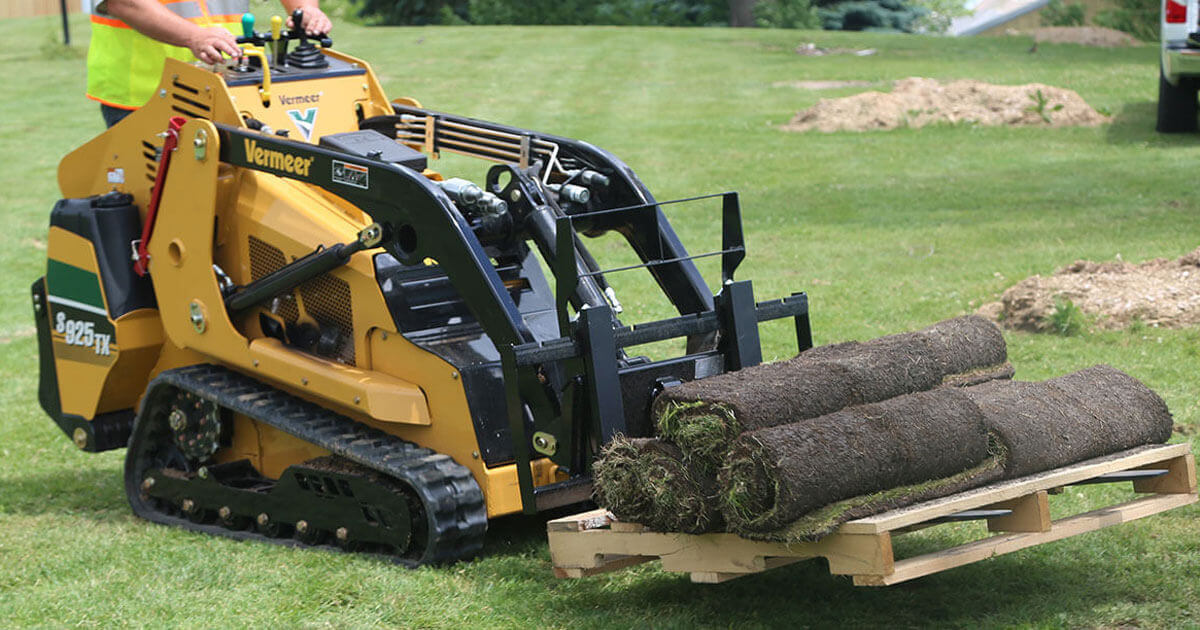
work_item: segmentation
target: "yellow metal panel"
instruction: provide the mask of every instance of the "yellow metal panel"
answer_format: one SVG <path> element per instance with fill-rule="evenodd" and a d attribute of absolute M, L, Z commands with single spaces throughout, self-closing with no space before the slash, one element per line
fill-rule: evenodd
<path fill-rule="evenodd" d="M 107 356 L 100 356 L 88 348 L 69 345 L 63 332 L 55 332 L 55 322 L 51 320 L 50 325 L 61 406 L 64 413 L 90 419 L 97 413 L 106 377 L 119 353 L 115 344 L 110 346 L 111 354 Z M 97 275 L 99 274 L 93 244 L 87 239 L 57 227 L 51 227 L 47 238 L 47 249 L 49 258 Z M 55 287 L 48 282 L 47 291 L 49 295 L 54 296 Z M 53 305 L 46 312 L 46 317 L 51 317 L 54 310 Z"/>
<path fill-rule="evenodd" d="M 88 239 L 56 226 L 50 226 L 47 241 L 47 248 L 48 256 L 53 259 L 81 269 L 89 271 L 98 275 L 99 271 L 95 256 L 93 244 Z"/>
<path fill-rule="evenodd" d="M 484 493 L 489 517 L 520 512 L 522 507 L 515 464 L 487 469 L 480 456 L 474 426 L 460 375 L 454 367 L 437 356 L 416 346 L 399 334 L 377 329 L 370 335 L 372 368 L 419 383 L 428 398 L 434 423 L 428 428 L 394 426 L 387 429 L 393 434 L 451 457 L 457 462 L 469 468 Z M 533 466 L 535 485 L 543 485 L 563 480 L 556 465 L 546 459 L 538 459 Z"/>
<path fill-rule="evenodd" d="M 64 333 L 55 331 L 54 321 L 51 326 L 56 368 L 60 387 L 60 399 L 64 413 L 91 419 L 97 414 L 133 407 L 141 395 L 162 343 L 162 332 L 157 310 L 141 309 L 126 314 L 114 322 L 106 317 L 116 330 L 107 355 L 101 355 L 90 348 L 67 344 Z M 93 245 L 89 240 L 53 225 L 49 230 L 47 252 L 52 259 L 95 274 L 103 300 L 107 304 Z M 46 316 L 51 317 L 52 308 L 47 310 Z M 52 285 L 47 292 L 55 295 Z"/>
<path fill-rule="evenodd" d="M 251 342 L 249 355 L 252 359 L 252 375 L 267 375 L 270 379 L 289 384 L 291 389 L 319 399 L 327 406 L 339 406 L 349 413 L 365 413 L 380 422 L 427 426 L 431 424 L 430 415 L 422 390 L 411 383 L 382 373 L 354 368 L 296 352 L 283 346 L 277 339 L 263 338 Z"/>

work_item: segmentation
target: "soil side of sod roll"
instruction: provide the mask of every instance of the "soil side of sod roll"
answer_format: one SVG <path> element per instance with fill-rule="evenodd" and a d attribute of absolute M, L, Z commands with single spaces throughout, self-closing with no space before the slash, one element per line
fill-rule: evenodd
<path fill-rule="evenodd" d="M 900 395 L 929 390 L 944 384 L 967 385 L 995 378 L 1012 378 L 1012 367 L 1006 363 L 1006 346 L 998 326 L 979 316 L 967 316 L 944 321 L 919 331 L 887 336 L 865 342 L 846 342 L 811 349 L 787 361 L 764 364 L 695 381 L 665 390 L 655 401 L 653 409 L 660 435 L 678 444 L 690 457 L 705 459 L 714 465 L 719 463 L 740 433 L 823 416 L 854 405 L 883 401 Z"/>
<path fill-rule="evenodd" d="M 940 389 L 901 396 L 878 403 L 861 405 L 816 418 L 745 433 L 739 437 L 719 477 L 722 491 L 722 510 L 732 530 L 742 534 L 777 530 L 813 511 L 839 501 L 899 487 L 952 477 L 986 463 L 992 456 L 982 414 L 972 400 L 956 387 Z"/>
<path fill-rule="evenodd" d="M 685 460 L 682 452 L 674 445 L 656 438 L 629 438 L 617 435 L 602 451 L 595 464 L 593 477 L 594 497 L 597 503 L 612 512 L 619 520 L 640 523 L 655 531 L 692 533 L 696 534 L 724 530 L 724 520 L 719 510 L 718 493 L 715 471 Z"/>
<path fill-rule="evenodd" d="M 1020 477 L 1147 444 L 1164 442 L 1170 437 L 1173 425 L 1172 417 L 1163 399 L 1135 378 L 1107 365 L 1100 365 L 1042 382 L 993 382 L 962 389 L 982 410 L 985 424 L 1004 442 L 1008 452 L 1004 475 L 1008 478 Z"/>

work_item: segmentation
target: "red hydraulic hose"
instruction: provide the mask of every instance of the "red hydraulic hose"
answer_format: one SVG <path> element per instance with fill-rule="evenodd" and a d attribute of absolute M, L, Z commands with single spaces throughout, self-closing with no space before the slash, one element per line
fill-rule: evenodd
<path fill-rule="evenodd" d="M 176 116 L 170 118 L 162 151 L 140 241 L 138 243 L 134 268 L 135 272 L 140 276 L 145 276 L 148 272 L 148 266 L 150 258 L 148 251 L 148 243 L 154 228 L 155 220 L 165 183 L 166 174 L 170 163 L 171 157 L 178 144 L 179 131 L 186 122 L 185 118 Z"/>

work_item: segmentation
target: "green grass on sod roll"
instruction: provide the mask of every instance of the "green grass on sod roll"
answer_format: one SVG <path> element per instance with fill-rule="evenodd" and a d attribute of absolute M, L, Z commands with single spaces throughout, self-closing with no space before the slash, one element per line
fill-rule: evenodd
<path fill-rule="evenodd" d="M 722 530 L 724 525 L 719 503 L 716 471 L 684 456 L 679 447 L 656 438 L 629 439 L 619 436 L 604 448 L 595 467 L 594 485 L 597 502 L 611 510 L 620 520 L 640 523 L 655 531 L 697 533 Z"/>

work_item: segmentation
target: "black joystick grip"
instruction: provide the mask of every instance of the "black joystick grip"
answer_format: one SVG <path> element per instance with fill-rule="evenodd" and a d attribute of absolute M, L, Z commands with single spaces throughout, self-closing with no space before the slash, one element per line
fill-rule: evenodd
<path fill-rule="evenodd" d="M 298 34 L 301 46 L 307 45 L 307 37 L 303 25 L 303 21 L 304 13 L 302 9 L 296 9 L 292 15 L 292 34 Z"/>

